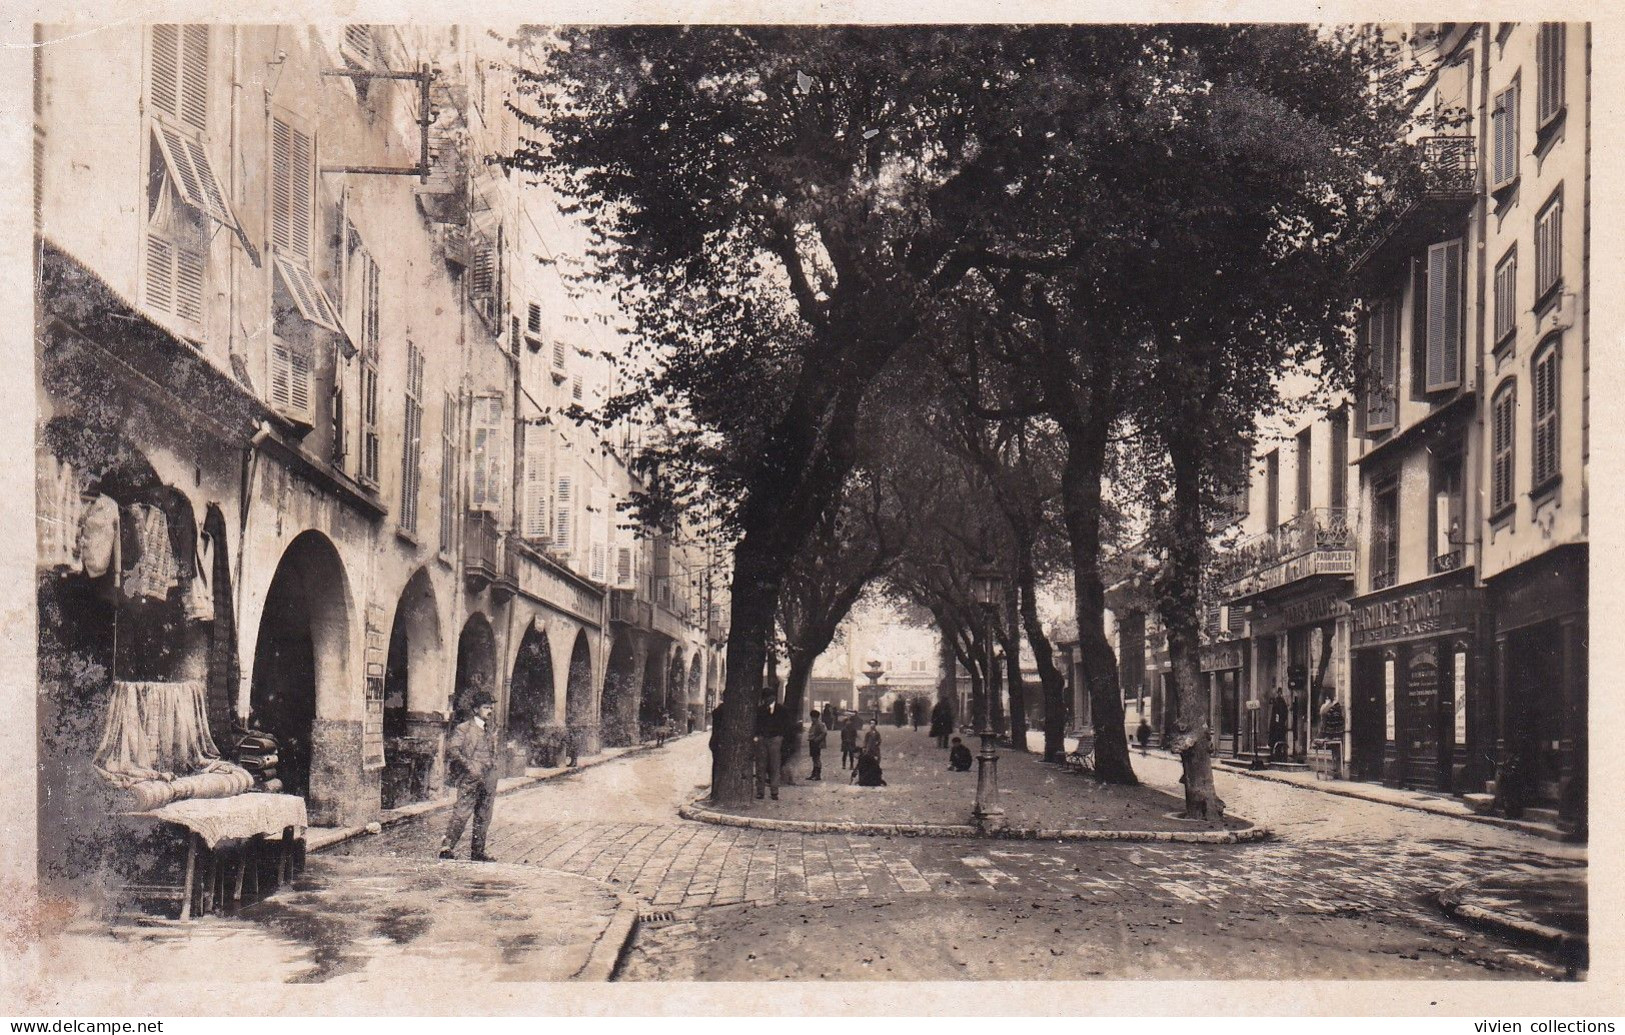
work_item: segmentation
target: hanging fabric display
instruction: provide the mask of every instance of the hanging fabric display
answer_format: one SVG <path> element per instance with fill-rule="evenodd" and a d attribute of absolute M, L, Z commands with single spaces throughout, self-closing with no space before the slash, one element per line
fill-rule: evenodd
<path fill-rule="evenodd" d="M 213 567 L 214 541 L 206 534 L 199 539 L 196 560 L 196 572 L 186 588 L 183 603 L 186 617 L 191 620 L 209 622 L 215 619 L 213 584 Z"/>
<path fill-rule="evenodd" d="M 229 553 L 224 516 L 218 503 L 210 503 L 206 506 L 202 532 L 208 566 L 208 580 L 211 593 L 210 608 L 213 620 L 209 633 L 208 656 L 208 707 L 212 729 L 224 731 L 232 729 L 236 715 L 236 700 L 240 679 L 240 665 L 237 651 L 235 619 L 232 598 Z"/>
<path fill-rule="evenodd" d="M 82 476 L 73 465 L 60 461 L 49 450 L 38 450 L 36 458 L 37 563 L 44 568 L 76 568 L 80 567 L 79 534 L 85 505 L 82 495 Z"/>
<path fill-rule="evenodd" d="M 133 504 L 130 509 L 134 526 L 134 538 L 139 543 L 140 555 L 126 573 L 124 589 L 127 596 L 163 600 L 177 583 L 175 565 L 166 519 L 163 510 L 141 504 Z"/>
<path fill-rule="evenodd" d="M 209 732 L 204 683 L 197 681 L 159 682 L 117 681 L 109 704 L 107 722 L 95 760 L 96 772 L 123 793 L 120 808 L 142 812 L 180 799 L 229 797 L 249 791 L 255 780 L 246 770 L 222 760 Z"/>
<path fill-rule="evenodd" d="M 91 578 L 98 578 L 112 570 L 116 582 L 120 572 L 121 521 L 119 507 L 111 497 L 101 495 L 86 509 L 80 520 L 78 536 L 78 551 L 84 573 Z"/>

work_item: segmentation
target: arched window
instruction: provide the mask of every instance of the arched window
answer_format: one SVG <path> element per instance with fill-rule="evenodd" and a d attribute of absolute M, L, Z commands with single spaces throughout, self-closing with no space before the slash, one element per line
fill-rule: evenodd
<path fill-rule="evenodd" d="M 1550 339 L 1537 350 L 1532 361 L 1533 396 L 1531 461 L 1532 467 L 1532 491 L 1540 491 L 1560 476 L 1559 435 L 1560 398 L 1559 385 L 1560 336 Z"/>
<path fill-rule="evenodd" d="M 1498 387 L 1492 399 L 1491 498 L 1492 516 L 1498 516 L 1513 507 L 1514 468 L 1513 464 L 1516 403 L 1516 380 L 1510 378 Z"/>

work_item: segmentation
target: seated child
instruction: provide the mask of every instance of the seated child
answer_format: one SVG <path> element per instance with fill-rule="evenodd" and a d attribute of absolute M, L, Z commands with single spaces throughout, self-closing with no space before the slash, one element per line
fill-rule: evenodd
<path fill-rule="evenodd" d="M 965 772 L 970 770 L 973 760 L 971 752 L 962 742 L 962 738 L 955 736 L 952 741 L 949 758 L 950 770 L 958 772 Z"/>

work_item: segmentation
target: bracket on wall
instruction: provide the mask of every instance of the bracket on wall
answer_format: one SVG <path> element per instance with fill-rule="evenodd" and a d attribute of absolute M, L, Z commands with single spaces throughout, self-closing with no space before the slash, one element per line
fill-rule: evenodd
<path fill-rule="evenodd" d="M 430 89 L 434 76 L 427 64 L 422 64 L 416 72 L 396 71 L 374 71 L 344 68 L 323 70 L 322 76 L 367 80 L 380 79 L 417 82 L 419 92 L 419 114 L 416 120 L 420 131 L 420 161 L 416 165 L 403 167 L 350 165 L 322 165 L 322 173 L 350 173 L 368 175 L 417 175 L 422 183 L 427 183 L 431 172 L 429 145 L 429 131 L 433 121 L 430 105 Z"/>

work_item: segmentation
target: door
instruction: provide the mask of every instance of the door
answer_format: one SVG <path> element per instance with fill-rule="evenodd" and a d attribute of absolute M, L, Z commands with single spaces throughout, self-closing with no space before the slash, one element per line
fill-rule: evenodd
<path fill-rule="evenodd" d="M 1404 704 L 1403 727 L 1398 733 L 1402 744 L 1402 781 L 1405 786 L 1420 789 L 1437 789 L 1441 787 L 1440 673 L 1440 649 L 1436 642 L 1412 644 L 1404 663 L 1405 680 L 1400 692 Z"/>
<path fill-rule="evenodd" d="M 1383 774 L 1383 760 L 1386 743 L 1385 719 L 1384 672 L 1382 651 L 1371 650 L 1356 652 L 1353 657 L 1350 710 L 1351 774 L 1357 780 L 1380 781 Z"/>

